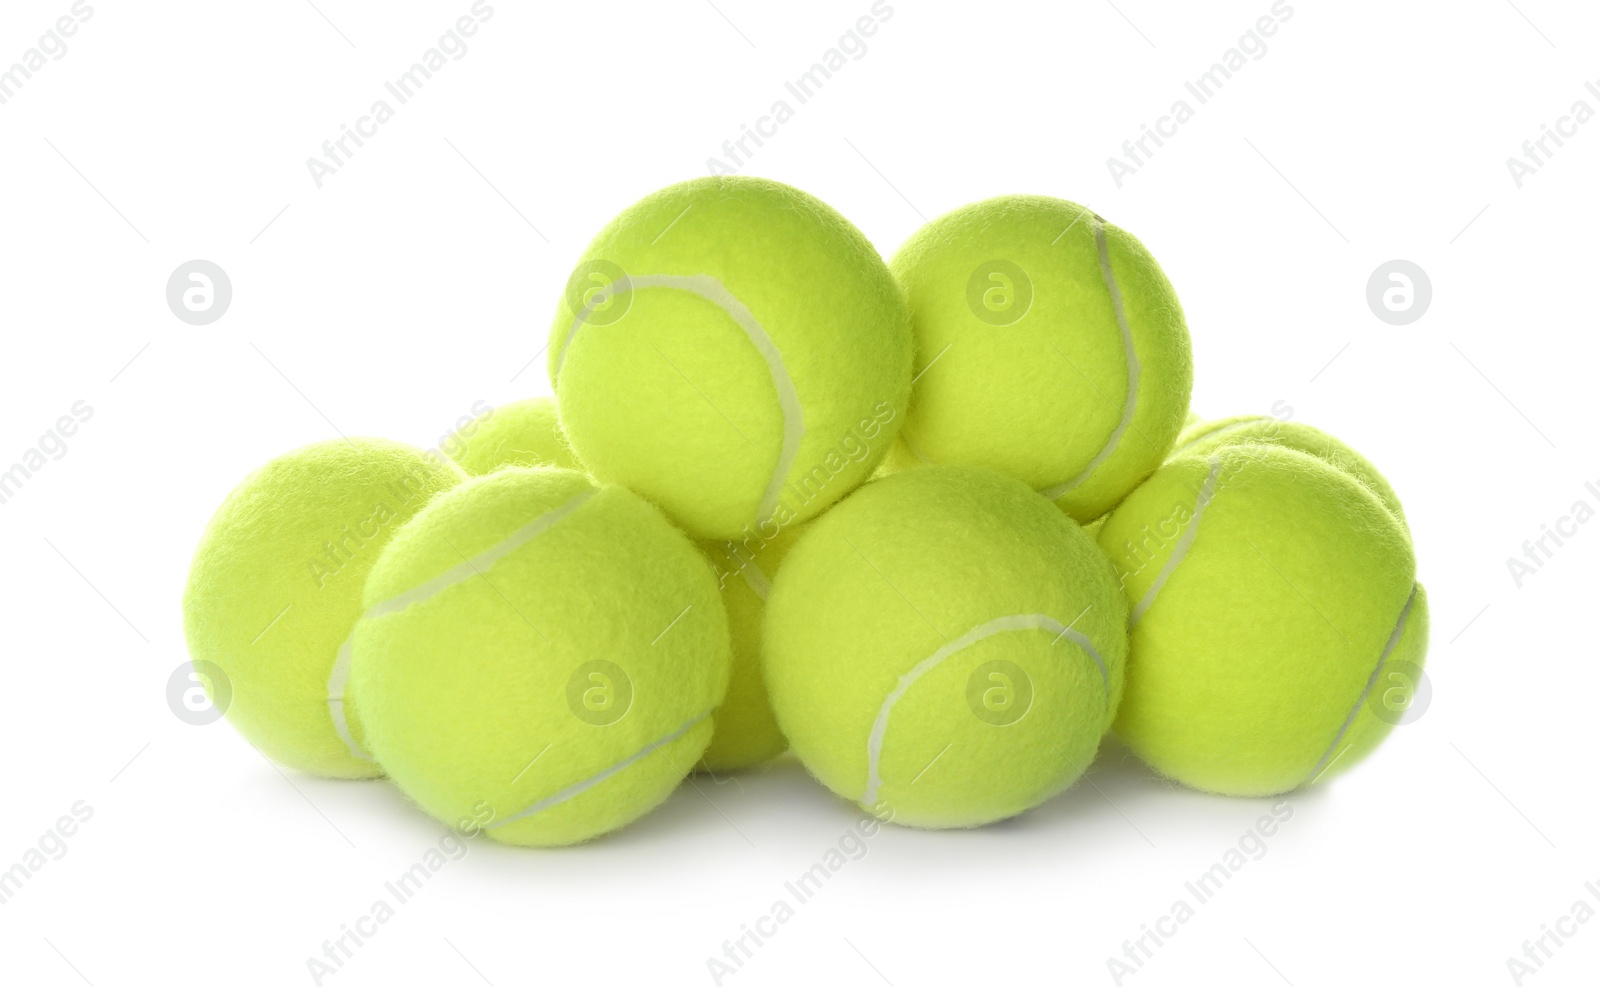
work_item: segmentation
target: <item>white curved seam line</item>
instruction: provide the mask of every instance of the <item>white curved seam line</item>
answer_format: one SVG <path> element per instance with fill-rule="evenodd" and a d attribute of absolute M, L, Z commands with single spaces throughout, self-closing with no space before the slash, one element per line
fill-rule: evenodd
<path fill-rule="evenodd" d="M 783 434 L 778 459 L 758 507 L 758 523 L 770 520 L 776 512 L 783 489 L 798 453 L 805 430 L 802 407 L 781 353 L 765 329 L 746 306 L 713 275 L 659 275 L 622 276 L 593 294 L 568 328 L 557 357 L 554 377 L 558 378 L 571 343 L 591 312 L 614 295 L 643 288 L 666 288 L 686 291 L 706 299 L 719 307 L 740 326 L 753 346 L 766 362 L 777 396 L 783 419 Z"/>
<path fill-rule="evenodd" d="M 632 279 L 625 274 L 594 293 L 575 316 L 563 338 L 559 349 L 556 354 L 556 361 L 552 377 L 552 385 L 557 385 L 570 346 L 580 328 L 587 322 L 590 315 L 599 305 L 612 297 L 633 290 Z"/>
<path fill-rule="evenodd" d="M 743 579 L 751 590 L 760 600 L 765 601 L 770 591 L 770 581 L 765 572 L 761 569 L 753 557 L 748 563 L 741 567 L 740 574 Z"/>
<path fill-rule="evenodd" d="M 489 824 L 487 828 L 496 828 L 522 820 L 572 799 L 622 771 L 652 753 L 680 738 L 711 715 L 708 709 L 682 725 L 668 735 L 650 743 L 633 754 L 588 778 L 584 779 L 539 800 L 513 815 Z"/>
<path fill-rule="evenodd" d="M 598 491 L 590 489 L 581 492 L 559 506 L 537 517 L 492 547 L 412 589 L 372 606 L 355 622 L 396 612 L 423 601 L 450 587 L 486 571 L 502 558 L 520 548 L 579 508 Z M 336 731 L 353 755 L 364 760 L 373 760 L 353 739 L 344 708 L 345 694 L 351 669 L 354 630 L 354 626 L 339 650 L 329 679 L 327 700 Z"/>
<path fill-rule="evenodd" d="M 1402 609 L 1385 647 L 1366 684 L 1329 747 L 1302 784 L 1302 787 L 1311 783 L 1323 772 L 1375 687 L 1380 674 L 1403 635 L 1416 595 L 1416 583 Z"/>
<path fill-rule="evenodd" d="M 1195 539 L 1203 513 L 1214 496 L 1221 465 L 1217 457 L 1213 456 L 1208 459 L 1209 472 L 1196 499 L 1195 507 L 1190 520 L 1176 542 L 1171 553 L 1156 578 L 1131 612 L 1129 622 L 1130 631 L 1138 623 L 1153 604 L 1158 594 L 1169 578 L 1186 556 Z"/>
<path fill-rule="evenodd" d="M 1057 640 L 1063 637 L 1073 642 L 1086 652 L 1095 663 L 1102 680 L 1102 687 L 1104 696 L 1109 699 L 1110 688 L 1108 671 L 1102 657 L 1086 635 L 1070 627 L 1064 627 L 1058 635 Z"/>
<path fill-rule="evenodd" d="M 1176 457 L 1195 445 L 1217 436 L 1224 435 L 1260 422 L 1271 420 L 1268 416 L 1251 416 L 1246 418 L 1212 430 L 1196 436 L 1188 441 L 1174 448 L 1168 459 Z"/>
<path fill-rule="evenodd" d="M 906 428 L 902 427 L 899 436 L 913 456 L 918 462 L 924 465 L 937 465 L 933 459 L 913 440 Z"/>
<path fill-rule="evenodd" d="M 328 685 L 328 703 L 330 715 L 337 734 L 343 742 L 351 755 L 361 760 L 370 762 L 375 760 L 357 744 L 350 730 L 344 706 L 344 697 L 351 669 L 352 645 L 354 630 L 353 624 L 351 633 L 339 647 Z"/>
<path fill-rule="evenodd" d="M 1112 268 L 1103 222 L 1097 217 L 1091 222 L 1097 246 L 1100 270 L 1110 298 L 1124 348 L 1128 375 L 1126 399 L 1120 420 L 1103 447 L 1077 477 L 1044 491 L 1044 496 L 1053 500 L 1083 484 L 1117 449 L 1127 429 L 1132 423 L 1137 408 L 1141 367 L 1135 347 L 1131 329 L 1126 316 L 1123 297 Z"/>
<path fill-rule="evenodd" d="M 501 559 L 522 547 L 558 523 L 593 497 L 598 491 L 592 488 L 583 491 L 557 507 L 538 516 L 495 545 L 473 557 L 465 560 L 433 578 L 388 600 L 375 605 L 364 614 L 364 618 L 373 618 L 397 612 L 417 603 L 424 601 L 456 584 L 467 581 L 491 568 Z"/>
<path fill-rule="evenodd" d="M 860 803 L 869 807 L 875 803 L 882 783 L 879 773 L 879 764 L 890 713 L 895 705 L 918 680 L 951 656 L 996 634 L 1022 630 L 1048 630 L 1058 638 L 1065 637 L 1082 647 L 1099 669 L 1104 690 L 1109 698 L 1109 678 L 1103 659 L 1085 636 L 1051 617 L 1041 614 L 1015 614 L 994 619 L 978 626 L 943 646 L 901 675 L 896 685 L 881 705 L 868 738 L 868 782 Z"/>

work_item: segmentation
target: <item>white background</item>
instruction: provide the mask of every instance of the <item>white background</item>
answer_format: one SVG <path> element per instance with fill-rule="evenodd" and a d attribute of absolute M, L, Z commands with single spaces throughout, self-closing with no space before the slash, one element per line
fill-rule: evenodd
<path fill-rule="evenodd" d="M 69 46 L 0 106 L 0 470 L 22 457 L 80 399 L 94 415 L 0 510 L 2 869 L 18 861 L 78 801 L 94 814 L 0 912 L 1 977 L 13 984 L 290 984 L 442 834 L 387 784 L 326 782 L 273 768 L 226 725 L 186 726 L 167 708 L 166 681 L 185 658 L 178 603 L 190 553 L 211 511 L 246 472 L 277 453 L 343 432 L 434 444 L 478 401 L 500 404 L 548 389 L 538 352 L 570 262 L 607 218 L 649 190 L 696 174 L 865 14 L 871 0 L 524 6 L 500 0 L 462 58 L 451 62 L 319 190 L 305 165 L 470 8 L 470 0 L 212 3 L 95 4 Z M 1369 454 L 1405 498 L 1433 608 L 1432 705 L 1358 769 L 1292 801 L 1293 819 L 1126 984 L 1514 983 L 1506 961 L 1570 910 L 1600 873 L 1593 816 L 1597 523 L 1585 525 L 1518 587 L 1505 562 L 1583 501 L 1600 508 L 1595 421 L 1595 229 L 1600 120 L 1588 123 L 1518 189 L 1505 162 L 1586 93 L 1600 72 L 1594 5 L 1545 1 L 1291 3 L 1293 15 L 1242 70 L 1119 189 L 1105 163 L 1256 23 L 1271 1 L 927 4 L 893 0 L 892 17 L 742 170 L 796 184 L 834 204 L 888 254 L 927 218 L 994 193 L 1038 192 L 1079 200 L 1144 239 L 1182 295 L 1194 341 L 1199 413 L 1268 413 L 1278 401 Z M 1268 805 L 1170 789 L 1110 745 L 1087 782 L 1024 818 L 976 832 L 882 831 L 725 984 L 1112 983 L 1107 965 L 1249 830 Z M 712 983 L 707 965 L 853 826 L 858 814 L 783 762 L 719 782 L 700 777 L 642 823 L 578 850 L 521 852 L 475 840 L 325 983 Z M 210 327 L 184 325 L 165 306 L 167 276 L 192 258 L 212 259 L 232 275 L 233 307 Z M 1416 261 L 1432 276 L 1433 306 L 1412 326 L 1386 326 L 1367 309 L 1367 276 L 1392 257 Z M 33 46 L 71 1 L 8 0 L 0 10 L 0 67 Z M 1600 919 L 1580 926 L 1528 984 L 1593 983 L 1600 958 Z"/>

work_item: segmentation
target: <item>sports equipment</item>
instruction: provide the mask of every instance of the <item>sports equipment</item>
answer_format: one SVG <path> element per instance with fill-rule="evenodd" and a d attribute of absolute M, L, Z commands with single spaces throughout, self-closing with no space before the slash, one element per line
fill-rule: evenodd
<path fill-rule="evenodd" d="M 726 699 L 713 715 L 713 736 L 700 765 L 711 772 L 729 771 L 753 765 L 782 753 L 788 747 L 771 709 L 761 665 L 761 630 L 766 602 L 776 570 L 805 525 L 782 530 L 770 539 L 753 538 L 743 542 L 708 542 L 701 545 L 716 571 L 729 621 L 734 657 Z"/>
<path fill-rule="evenodd" d="M 353 706 L 344 701 L 343 681 L 330 683 L 338 655 L 360 613 L 364 580 L 380 552 L 398 528 L 436 494 L 460 482 L 461 473 L 439 456 L 379 438 L 320 442 L 280 456 L 251 474 L 231 492 L 207 526 L 193 558 L 183 601 L 184 625 L 189 652 L 212 700 L 250 742 L 278 763 L 316 775 L 347 778 L 376 777 L 383 771 L 359 746 L 360 725 Z"/>
<path fill-rule="evenodd" d="M 1405 517 L 1400 500 L 1390 484 L 1369 460 L 1336 438 L 1312 426 L 1267 416 L 1247 415 L 1208 421 L 1192 421 L 1179 436 L 1171 457 L 1183 455 L 1206 456 L 1221 448 L 1250 444 L 1273 444 L 1303 452 L 1320 459 L 1354 477 L 1368 487 L 1403 524 Z"/>
<path fill-rule="evenodd" d="M 921 827 L 974 827 L 1023 812 L 1068 786 L 1088 767 L 1114 715 L 1122 687 L 1127 609 L 1108 562 L 1078 525 L 1019 481 L 991 471 L 962 467 L 928 467 L 872 481 L 810 525 L 785 558 L 769 596 L 763 637 L 765 669 L 773 708 L 794 752 L 824 785 L 882 818 Z"/>
<path fill-rule="evenodd" d="M 1261 796 L 1287 792 L 1356 763 L 1381 741 L 1394 721 L 1393 690 L 1418 682 L 1428 640 L 1428 611 L 1411 544 L 1403 526 L 1371 490 L 1349 475 L 1304 452 L 1256 443 L 1175 458 L 1133 492 L 1108 518 L 1098 539 L 1117 568 L 1132 608 L 1127 690 L 1115 730 L 1133 751 L 1159 772 L 1192 787 L 1232 795 Z"/>
<path fill-rule="evenodd" d="M 508 468 L 467 482 L 436 500 L 398 533 L 369 574 L 364 615 L 355 629 L 351 686 L 360 699 L 367 744 L 395 782 L 426 811 L 442 821 L 492 817 L 483 828 L 494 840 L 523 845 L 559 845 L 582 841 L 626 824 L 663 802 L 700 757 L 711 735 L 711 711 L 723 698 L 730 660 L 727 622 L 710 568 L 695 548 L 658 510 L 619 485 L 595 486 L 581 474 L 566 470 Z"/>
<path fill-rule="evenodd" d="M 475 419 L 452 436 L 447 443 L 449 456 L 469 475 L 484 475 L 506 466 L 549 466 L 581 470 L 561 434 L 554 397 L 538 397 L 495 408 Z"/>
<path fill-rule="evenodd" d="M 1040 196 L 1012 195 L 968 205 L 930 222 L 910 238 L 891 259 L 891 269 L 908 292 L 916 342 L 918 377 L 894 464 L 939 463 L 987 466 L 1020 478 L 1084 523 L 1102 515 L 1162 463 L 1185 421 L 1192 382 L 1191 344 L 1177 297 L 1155 260 L 1137 239 L 1077 204 Z"/>
<path fill-rule="evenodd" d="M 739 539 L 775 525 L 782 528 L 815 515 L 866 479 L 883 456 L 904 415 L 911 380 L 911 334 L 904 299 L 875 249 L 846 219 L 820 201 L 794 188 L 759 178 L 705 177 L 661 189 L 625 210 L 595 238 L 577 265 L 550 332 L 549 374 L 559 400 L 561 424 L 579 460 L 601 481 L 622 483 L 651 500 L 698 539 Z"/>

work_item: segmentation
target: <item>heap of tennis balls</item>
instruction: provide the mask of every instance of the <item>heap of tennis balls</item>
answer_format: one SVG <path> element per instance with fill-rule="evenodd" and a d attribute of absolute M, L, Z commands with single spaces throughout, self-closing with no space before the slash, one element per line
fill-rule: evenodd
<path fill-rule="evenodd" d="M 1074 785 L 1111 731 L 1158 773 L 1196 789 L 1245 797 L 1289 793 L 1354 765 L 1385 737 L 1426 656 L 1429 614 L 1401 501 L 1373 463 L 1328 434 L 1302 424 L 1251 415 L 1209 422 L 1190 414 L 1191 340 L 1174 288 L 1139 240 L 1080 205 L 1040 196 L 1006 196 L 966 206 L 925 225 L 887 263 L 845 217 L 802 191 L 760 178 L 712 177 L 669 186 L 621 212 L 583 252 L 557 305 L 547 346 L 552 394 L 489 410 L 429 451 L 375 439 L 324 441 L 270 461 L 230 494 L 201 537 L 183 601 L 190 653 L 243 736 L 280 764 L 331 778 L 389 777 L 427 814 L 510 844 L 576 844 L 628 824 L 662 803 L 692 771 L 741 770 L 791 752 L 825 787 L 881 819 L 927 828 L 972 827 L 1019 815 Z"/>

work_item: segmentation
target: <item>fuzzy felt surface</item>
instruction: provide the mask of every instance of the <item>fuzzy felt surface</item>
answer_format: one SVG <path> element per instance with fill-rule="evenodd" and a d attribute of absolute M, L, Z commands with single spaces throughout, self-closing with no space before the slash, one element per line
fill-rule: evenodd
<path fill-rule="evenodd" d="M 581 470 L 560 429 L 554 397 L 545 396 L 517 402 L 495 408 L 474 420 L 450 437 L 448 453 L 469 476 L 485 475 L 505 466 L 552 466 L 567 469 Z"/>
<path fill-rule="evenodd" d="M 1042 196 L 1013 195 L 970 204 L 932 221 L 912 236 L 891 259 L 891 269 L 907 291 L 913 322 L 918 376 L 895 462 L 903 467 L 926 463 L 979 465 L 1005 472 L 1050 495 L 1074 518 L 1086 522 L 1106 512 L 1162 462 L 1185 421 L 1193 378 L 1189 335 L 1176 294 L 1155 260 L 1137 239 L 1076 204 Z M 1130 382 L 1128 354 L 1098 243 L 1102 232 L 1111 275 L 1132 340 L 1138 368 L 1132 419 L 1124 426 Z M 986 296 L 1020 314 L 997 326 L 979 315 Z"/>
<path fill-rule="evenodd" d="M 757 522 L 776 475 L 781 473 L 780 526 L 811 518 L 866 479 L 882 457 L 904 417 L 911 379 L 911 332 L 904 298 L 875 249 L 843 216 L 812 196 L 780 183 L 745 177 L 707 177 L 667 187 L 630 206 L 601 231 L 579 260 L 578 271 L 600 270 L 568 291 L 552 322 L 549 370 L 559 401 L 561 424 L 578 458 L 600 480 L 624 484 L 652 501 L 698 539 L 740 538 Z M 699 294 L 673 287 L 640 287 L 611 296 L 606 308 L 574 328 L 587 296 L 620 276 L 711 276 L 737 300 L 770 339 L 774 352 L 764 355 L 728 311 Z M 786 412 L 769 357 L 782 363 L 796 404 Z M 786 430 L 799 429 L 792 463 L 779 469 Z"/>
<path fill-rule="evenodd" d="M 1271 444 L 1249 444 L 1175 458 L 1131 494 L 1106 520 L 1098 539 L 1116 567 L 1133 610 L 1127 688 L 1115 730 L 1136 754 L 1164 775 L 1196 788 L 1231 795 L 1258 796 L 1286 792 L 1355 764 L 1378 744 L 1390 729 L 1371 700 L 1384 661 L 1423 665 L 1428 637 L 1427 596 L 1417 584 L 1414 551 L 1402 524 L 1367 486 L 1316 457 Z"/>
<path fill-rule="evenodd" d="M 1371 461 L 1337 438 L 1310 425 L 1259 415 L 1246 415 L 1207 421 L 1196 420 L 1187 425 L 1177 441 L 1171 456 L 1190 455 L 1207 456 L 1218 449 L 1245 444 L 1272 444 L 1306 453 L 1322 460 L 1352 476 L 1368 487 L 1404 525 L 1405 517 L 1400 499 L 1388 481 Z"/>
<path fill-rule="evenodd" d="M 763 762 L 782 753 L 788 746 L 772 711 L 761 661 L 761 632 L 767 596 L 778 568 L 805 525 L 783 529 L 771 538 L 755 536 L 738 541 L 707 542 L 701 545 L 716 572 L 730 625 L 733 659 L 727 695 L 715 714 L 712 740 L 702 759 L 701 767 L 710 772 L 732 771 Z"/>
<path fill-rule="evenodd" d="M 486 830 L 493 839 L 522 845 L 560 845 L 581 841 L 623 826 L 662 803 L 698 760 L 711 736 L 711 712 L 725 695 L 730 661 L 727 621 L 710 566 L 694 545 L 645 500 L 616 485 L 596 487 L 583 475 L 568 470 L 508 468 L 466 482 L 431 504 L 398 534 L 369 575 L 365 616 L 356 629 L 351 688 L 361 705 L 367 744 L 395 782 L 426 811 L 446 823 L 491 812 Z"/>
<path fill-rule="evenodd" d="M 765 670 L 774 710 L 793 751 L 824 786 L 902 824 L 925 827 L 973 827 L 1024 812 L 1070 785 L 1087 768 L 1112 720 L 1122 687 L 1127 609 L 1107 560 L 1075 522 L 1019 481 L 985 469 L 931 466 L 872 481 L 810 525 L 785 558 L 769 596 L 763 637 Z M 872 791 L 872 734 L 881 720 L 877 789 Z M 1105 672 L 1075 638 L 1082 633 L 1101 658 Z"/>
<path fill-rule="evenodd" d="M 248 740 L 278 763 L 316 775 L 351 778 L 374 777 L 383 773 L 375 762 L 356 757 L 335 730 L 328 702 L 329 676 L 337 654 L 360 614 L 364 581 L 383 547 L 400 527 L 438 493 L 459 483 L 462 474 L 441 458 L 412 447 L 379 439 L 338 440 L 308 446 L 272 460 L 238 484 L 213 516 L 194 554 L 183 601 L 184 633 L 193 659 L 213 662 L 223 669 L 232 690 L 226 716 Z"/>

